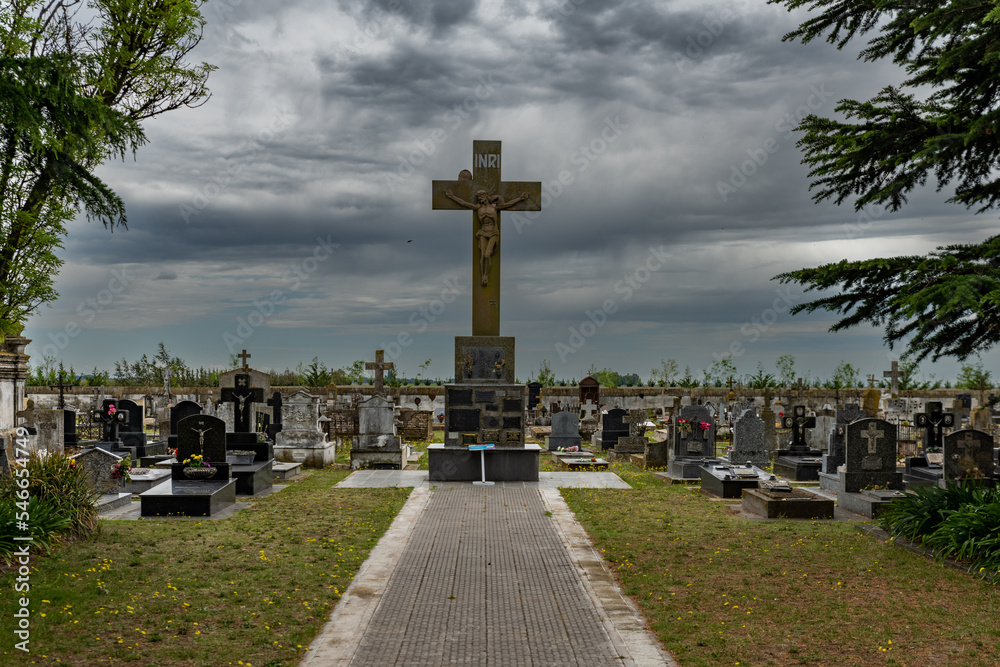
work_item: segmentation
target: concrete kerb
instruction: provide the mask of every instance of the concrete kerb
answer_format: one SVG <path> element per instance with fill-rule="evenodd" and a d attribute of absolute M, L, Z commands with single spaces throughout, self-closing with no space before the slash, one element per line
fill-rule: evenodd
<path fill-rule="evenodd" d="M 646 625 L 645 619 L 632 601 L 623 596 L 610 572 L 605 568 L 603 560 L 596 551 L 582 527 L 576 520 L 558 489 L 540 488 L 539 492 L 544 506 L 552 513 L 552 520 L 557 533 L 566 547 L 588 596 L 595 606 L 610 640 L 623 661 L 622 665 L 677 667 L 677 663 L 663 650 L 658 641 Z"/>
<path fill-rule="evenodd" d="M 413 491 L 397 516 L 360 568 L 327 622 L 310 646 L 300 666 L 304 667 L 313 666 L 332 667 L 350 664 L 384 594 L 392 574 L 404 552 L 417 521 L 429 501 L 431 490 L 428 486 L 418 486 Z"/>

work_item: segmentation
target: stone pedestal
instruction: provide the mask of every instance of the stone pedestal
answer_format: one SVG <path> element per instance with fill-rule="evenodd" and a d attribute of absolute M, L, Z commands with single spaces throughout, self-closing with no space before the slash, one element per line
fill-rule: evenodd
<path fill-rule="evenodd" d="M 525 393 L 523 384 L 454 384 L 445 386 L 446 397 L 445 418 L 445 444 L 454 447 L 466 446 L 472 444 L 494 444 L 498 447 L 524 447 L 524 415 Z"/>
<path fill-rule="evenodd" d="M 497 448 L 485 451 L 484 458 L 486 469 L 486 479 L 490 481 L 538 481 L 539 456 L 542 447 L 530 444 L 517 448 Z M 468 447 L 450 447 L 437 442 L 428 446 L 429 478 L 432 482 L 439 481 L 477 481 L 481 479 L 482 472 L 480 451 L 469 451 Z"/>
<path fill-rule="evenodd" d="M 366 468 L 403 470 L 406 463 L 400 440 L 395 434 L 395 428 L 393 416 L 393 402 L 383 397 L 376 395 L 361 403 L 358 408 L 359 418 L 359 434 L 351 451 L 351 470 Z"/>

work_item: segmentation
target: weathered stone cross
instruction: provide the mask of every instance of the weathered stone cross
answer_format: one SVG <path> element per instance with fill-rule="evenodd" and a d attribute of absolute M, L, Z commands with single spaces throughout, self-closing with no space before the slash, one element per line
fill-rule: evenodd
<path fill-rule="evenodd" d="M 891 387 L 890 391 L 893 396 L 897 396 L 899 389 L 899 378 L 904 374 L 898 368 L 898 361 L 892 361 L 891 366 L 891 371 L 883 371 L 883 377 L 891 377 Z"/>
<path fill-rule="evenodd" d="M 597 406 L 593 403 L 591 399 L 588 399 L 581 407 L 585 419 L 592 417 L 594 411 L 596 410 Z"/>
<path fill-rule="evenodd" d="M 241 354 L 236 356 L 242 360 L 242 370 L 245 371 L 250 370 L 247 363 L 247 359 L 253 356 L 249 354 L 246 349 L 243 349 Z"/>
<path fill-rule="evenodd" d="M 866 439 L 868 443 L 868 454 L 877 454 L 876 448 L 878 440 L 881 440 L 884 436 L 884 431 L 875 424 L 870 422 L 867 426 L 866 429 L 860 432 L 861 437 Z"/>
<path fill-rule="evenodd" d="M 541 182 L 506 182 L 501 180 L 501 141 L 473 141 L 473 173 L 463 169 L 456 181 L 432 181 L 432 209 L 437 210 L 459 210 L 468 209 L 473 211 L 473 336 L 500 336 L 500 280 L 501 238 L 500 210 L 541 211 Z"/>
<path fill-rule="evenodd" d="M 394 370 L 394 362 L 384 362 L 384 350 L 376 350 L 376 358 L 375 362 L 366 362 L 365 366 L 366 370 L 372 370 L 376 371 L 374 375 L 374 387 L 376 391 L 381 392 L 384 386 L 384 370 Z"/>

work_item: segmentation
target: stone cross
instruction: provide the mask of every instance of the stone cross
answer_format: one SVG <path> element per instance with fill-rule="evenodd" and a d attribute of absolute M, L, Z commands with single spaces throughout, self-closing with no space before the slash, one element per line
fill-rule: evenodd
<path fill-rule="evenodd" d="M 384 370 L 394 370 L 394 362 L 384 362 L 384 350 L 376 350 L 375 354 L 376 358 L 375 362 L 366 362 L 365 366 L 366 370 L 372 370 L 376 371 L 374 375 L 374 385 L 376 392 L 382 392 L 384 385 Z"/>
<path fill-rule="evenodd" d="M 899 389 L 899 379 L 903 373 L 898 368 L 898 361 L 892 361 L 891 366 L 891 371 L 884 371 L 882 376 L 891 378 L 891 387 L 890 391 L 893 396 L 897 396 Z"/>
<path fill-rule="evenodd" d="M 166 396 L 169 401 L 170 395 L 170 381 L 172 377 L 172 369 L 168 366 L 163 369 L 163 376 L 164 388 Z"/>
<path fill-rule="evenodd" d="M 500 281 L 501 235 L 500 214 L 501 210 L 541 211 L 541 182 L 507 182 L 501 180 L 501 141 L 473 141 L 473 173 L 463 169 L 455 181 L 432 181 L 432 210 L 473 210 L 472 246 L 473 252 L 473 336 L 500 336 Z"/>
<path fill-rule="evenodd" d="M 589 399 L 581 406 L 581 410 L 584 414 L 585 419 L 592 417 L 597 407 L 590 399 Z"/>
<path fill-rule="evenodd" d="M 221 401 L 234 403 L 234 432 L 241 433 L 249 433 L 253 432 L 251 425 L 252 404 L 263 402 L 263 388 L 251 388 L 250 383 L 251 378 L 249 374 L 241 373 L 234 376 L 235 387 L 222 387 L 221 394 Z"/>
<path fill-rule="evenodd" d="M 861 437 L 867 440 L 868 453 L 873 455 L 877 453 L 877 442 L 884 437 L 884 431 L 880 429 L 873 423 L 869 423 L 865 430 L 861 431 Z"/>
<path fill-rule="evenodd" d="M 867 380 L 868 378 L 869 385 L 869 389 L 873 389 L 875 385 L 875 381 L 876 381 L 874 374 L 869 374 Z"/>
<path fill-rule="evenodd" d="M 797 380 L 797 396 L 801 401 L 802 394 L 804 387 L 803 379 L 800 376 Z"/>
<path fill-rule="evenodd" d="M 247 359 L 253 356 L 249 354 L 246 349 L 242 349 L 242 353 L 236 356 L 241 359 L 242 363 L 242 369 L 244 372 L 250 369 L 247 363 Z"/>

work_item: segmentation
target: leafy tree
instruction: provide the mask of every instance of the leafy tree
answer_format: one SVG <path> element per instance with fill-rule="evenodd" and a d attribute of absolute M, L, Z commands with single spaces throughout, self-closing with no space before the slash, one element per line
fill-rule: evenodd
<path fill-rule="evenodd" d="M 554 374 L 547 359 L 543 359 L 540 364 L 540 366 L 537 381 L 544 386 L 553 386 L 555 382 Z"/>
<path fill-rule="evenodd" d="M 621 386 L 621 378 L 619 374 L 609 368 L 605 368 L 599 371 L 593 370 L 589 374 L 599 382 L 600 386 L 613 388 Z"/>
<path fill-rule="evenodd" d="M 200 0 L 90 0 L 86 20 L 76 18 L 84 0 L 21 0 L 0 5 L 0 252 L 0 333 L 16 332 L 40 305 L 57 298 L 52 282 L 62 262 L 55 254 L 66 234 L 65 223 L 81 212 L 111 228 L 127 225 L 124 203 L 93 171 L 108 158 L 134 153 L 146 140 L 140 121 L 184 105 L 191 106 L 207 98 L 206 81 L 212 65 L 189 66 L 183 59 L 201 39 Z"/>
<path fill-rule="evenodd" d="M 856 387 L 859 381 L 860 373 L 859 369 L 846 361 L 841 361 L 835 369 L 831 379 L 823 384 L 825 388 L 838 389 Z"/>
<path fill-rule="evenodd" d="M 872 219 L 864 207 L 879 205 L 896 212 L 907 200 L 907 195 L 933 175 L 939 190 L 955 180 L 954 194 L 946 200 L 983 212 L 1000 204 L 1000 179 L 998 173 L 1000 114 L 1000 63 L 996 46 L 1000 38 L 1000 6 L 995 2 L 867 2 L 860 0 L 768 0 L 792 10 L 807 5 L 822 7 L 823 11 L 783 37 L 785 41 L 800 39 L 804 44 L 823 35 L 840 50 L 853 38 L 877 30 L 860 54 L 869 62 L 890 58 L 909 75 L 900 86 L 887 86 L 869 101 L 842 100 L 836 109 L 845 121 L 808 116 L 797 126 L 804 134 L 801 140 L 817 202 L 830 198 L 839 204 L 853 197 L 855 210 Z M 944 246 L 927 255 L 840 262 L 779 274 L 776 280 L 804 285 L 807 290 L 835 290 L 830 295 L 792 307 L 792 313 L 826 310 L 842 316 L 830 329 L 837 332 L 866 322 L 884 329 L 884 341 L 891 347 L 900 342 L 915 360 L 952 356 L 963 359 L 1000 341 L 1000 235 L 976 244 Z"/>
<path fill-rule="evenodd" d="M 363 384 L 366 379 L 365 362 L 362 360 L 356 360 L 350 366 L 346 366 L 331 372 L 330 382 L 340 385 Z"/>
<path fill-rule="evenodd" d="M 731 356 L 727 356 L 713 362 L 710 368 L 704 372 L 704 381 L 706 386 L 722 386 L 728 381 L 729 377 L 737 377 L 737 370 Z"/>
<path fill-rule="evenodd" d="M 658 381 L 659 386 L 668 386 L 672 385 L 678 374 L 679 370 L 677 361 L 671 358 L 667 360 L 661 360 L 661 364 L 660 368 L 653 368 L 651 371 L 651 381 Z"/>
<path fill-rule="evenodd" d="M 778 372 L 777 379 L 781 386 L 790 386 L 796 383 L 795 359 L 794 355 L 788 354 L 777 357 L 776 366 Z"/>

